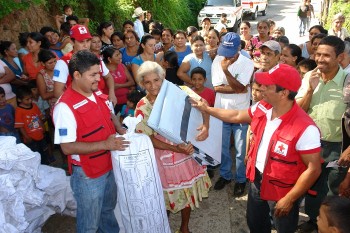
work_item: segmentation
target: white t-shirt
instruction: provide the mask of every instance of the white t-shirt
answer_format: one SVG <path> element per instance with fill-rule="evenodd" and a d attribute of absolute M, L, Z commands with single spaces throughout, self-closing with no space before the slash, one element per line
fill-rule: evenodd
<path fill-rule="evenodd" d="M 17 96 L 15 94 L 12 90 L 12 88 L 10 84 L 10 83 L 3 83 L 5 84 L 0 84 L 0 86 L 4 89 L 6 101 L 7 100 L 11 99 Z M 1 59 L 0 62 L 0 80 L 4 74 L 5 76 L 6 70 L 5 72 L 5 67 L 7 67 L 7 66 Z"/>
<path fill-rule="evenodd" d="M 68 66 L 65 61 L 61 60 L 58 60 L 56 64 L 54 69 L 54 73 L 53 80 L 57 82 L 63 83 L 67 83 L 67 81 L 69 73 Z M 108 69 L 103 61 L 99 61 L 101 62 L 102 70 L 102 76 L 104 77 L 108 75 L 109 71 Z"/>
<path fill-rule="evenodd" d="M 248 108 L 250 103 L 250 88 L 248 88 L 248 92 L 239 94 L 227 94 L 216 92 L 215 105 L 213 105 L 217 108 L 230 109 L 236 109 L 240 110 Z M 254 69 L 254 65 L 253 61 L 244 56 L 240 54 L 237 60 L 233 64 L 228 67 L 229 72 L 235 77 L 237 77 L 237 79 L 241 84 L 245 86 L 249 85 L 251 77 L 253 73 Z M 212 64 L 211 74 L 213 86 L 228 85 L 228 82 L 226 76 L 223 71 L 221 65 L 221 61 L 225 58 L 221 56 L 216 56 Z"/>
<path fill-rule="evenodd" d="M 272 136 L 282 122 L 282 120 L 278 118 L 271 120 L 272 112 L 272 108 L 266 111 L 266 116 L 267 120 L 263 136 L 260 142 L 257 155 L 256 164 L 256 168 L 263 173 L 266 162 L 268 152 L 268 148 Z M 320 133 L 317 127 L 313 125 L 309 125 L 299 139 L 296 145 L 296 151 L 303 151 L 315 149 L 321 146 L 320 141 Z M 251 112 L 253 115 L 255 111 L 259 102 L 251 107 Z"/>
<path fill-rule="evenodd" d="M 136 19 L 134 23 L 134 29 L 138 36 L 141 41 L 142 36 L 145 34 L 142 22 L 138 19 Z"/>

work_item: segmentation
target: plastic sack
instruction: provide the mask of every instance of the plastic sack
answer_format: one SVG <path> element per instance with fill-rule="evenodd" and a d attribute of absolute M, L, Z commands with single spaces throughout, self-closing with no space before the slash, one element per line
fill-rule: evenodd
<path fill-rule="evenodd" d="M 26 220 L 30 223 L 24 232 L 28 233 L 41 232 L 41 229 L 44 224 L 49 217 L 55 213 L 53 210 L 48 207 L 44 206 L 40 206 L 42 207 L 37 207 L 30 210 L 26 212 L 25 216 Z"/>
<path fill-rule="evenodd" d="M 117 212 L 120 211 L 122 222 L 126 233 L 171 233 L 166 212 L 162 187 L 158 171 L 154 153 L 154 149 L 149 137 L 143 134 L 134 133 L 137 123 L 141 121 L 141 118 L 126 117 L 123 122 L 128 128 L 128 133 L 122 136 L 131 143 L 125 151 L 112 151 L 112 157 L 113 169 L 118 189 L 118 201 Z"/>

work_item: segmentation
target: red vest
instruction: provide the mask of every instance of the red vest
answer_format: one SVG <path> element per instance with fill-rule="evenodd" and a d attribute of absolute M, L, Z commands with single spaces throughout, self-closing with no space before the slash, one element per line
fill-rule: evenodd
<path fill-rule="evenodd" d="M 298 151 L 296 151 L 296 144 L 307 127 L 315 124 L 311 118 L 294 102 L 293 106 L 290 111 L 279 118 L 283 121 L 271 137 L 265 166 L 262 179 L 260 195 L 263 200 L 268 200 L 277 201 L 284 197 L 293 187 L 300 176 L 306 169 L 306 167 L 302 160 Z M 253 135 L 252 141 L 248 156 L 249 156 L 246 173 L 248 179 L 253 182 L 255 178 L 255 167 L 259 145 L 264 132 L 267 120 L 265 112 L 273 107 L 262 100 L 258 105 L 252 117 L 251 128 Z M 321 148 L 317 148 L 311 153 L 319 152 Z"/>
<path fill-rule="evenodd" d="M 106 86 L 104 79 L 102 76 L 103 72 L 102 60 L 100 63 L 100 80 L 98 84 L 98 88 L 99 90 L 103 90 L 105 94 L 106 93 L 108 93 L 108 89 L 107 92 L 105 92 Z M 69 61 L 70 61 L 73 54 L 73 51 L 70 52 L 61 57 L 61 61 L 62 59 L 67 65 L 68 67 Z M 69 87 L 71 85 L 72 81 L 72 77 L 68 74 L 66 85 L 66 87 Z"/>
<path fill-rule="evenodd" d="M 107 105 L 108 97 L 99 91 L 93 93 L 96 99 L 96 103 L 86 98 L 86 97 L 75 91 L 69 86 L 58 102 L 62 102 L 68 105 L 75 117 L 77 124 L 77 128 L 76 132 L 77 136 L 76 142 L 92 142 L 101 141 L 107 139 L 111 134 L 115 134 L 116 132 L 110 116 L 110 110 Z M 73 163 L 81 166 L 87 176 L 91 178 L 96 178 L 104 174 L 112 169 L 111 154 L 109 150 L 102 150 L 93 153 L 80 155 L 80 162 L 74 162 L 69 155 L 68 157 L 69 169 Z"/>

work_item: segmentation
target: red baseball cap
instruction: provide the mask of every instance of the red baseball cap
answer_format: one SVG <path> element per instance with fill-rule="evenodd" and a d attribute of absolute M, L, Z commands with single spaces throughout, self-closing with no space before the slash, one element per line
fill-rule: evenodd
<path fill-rule="evenodd" d="M 301 77 L 299 73 L 294 67 L 284 64 L 278 64 L 267 72 L 259 72 L 255 73 L 255 79 L 259 84 L 266 85 L 277 85 L 294 92 L 298 91 L 301 85 Z"/>
<path fill-rule="evenodd" d="M 91 39 L 92 37 L 87 27 L 86 27 L 82 25 L 74 25 L 70 30 L 70 37 L 78 41 L 82 41 L 86 39 Z"/>

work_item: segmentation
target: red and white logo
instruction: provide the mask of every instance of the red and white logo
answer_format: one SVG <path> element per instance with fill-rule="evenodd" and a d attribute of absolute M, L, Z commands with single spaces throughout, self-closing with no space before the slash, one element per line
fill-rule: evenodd
<path fill-rule="evenodd" d="M 275 146 L 274 151 L 274 152 L 283 156 L 286 156 L 288 151 L 288 145 L 282 142 L 278 141 L 277 142 Z"/>
<path fill-rule="evenodd" d="M 78 28 L 81 35 L 82 34 L 87 34 L 88 33 L 86 28 L 84 27 L 80 27 Z"/>

